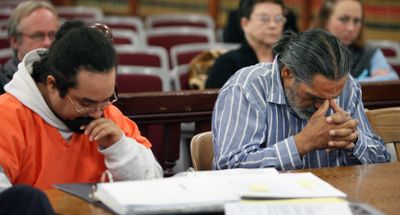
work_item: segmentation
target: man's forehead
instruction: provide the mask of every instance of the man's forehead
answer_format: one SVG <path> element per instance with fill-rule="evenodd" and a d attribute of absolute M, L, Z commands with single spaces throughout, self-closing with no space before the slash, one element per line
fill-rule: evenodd
<path fill-rule="evenodd" d="M 310 84 L 306 85 L 306 92 L 313 96 L 318 97 L 324 99 L 330 99 L 338 97 L 341 93 L 344 87 L 347 80 L 348 76 L 343 77 L 342 79 L 336 80 L 332 80 L 327 78 L 322 75 L 319 74 L 314 76 L 313 80 Z"/>
<path fill-rule="evenodd" d="M 75 90 L 88 92 L 90 94 L 95 94 L 99 92 L 103 92 L 106 91 L 105 95 L 106 94 L 110 94 L 110 95 L 114 92 L 115 88 L 116 76 L 115 69 L 111 69 L 110 71 L 100 72 L 96 71 L 92 71 L 85 69 L 79 69 L 76 76 L 77 87 L 76 85 Z"/>

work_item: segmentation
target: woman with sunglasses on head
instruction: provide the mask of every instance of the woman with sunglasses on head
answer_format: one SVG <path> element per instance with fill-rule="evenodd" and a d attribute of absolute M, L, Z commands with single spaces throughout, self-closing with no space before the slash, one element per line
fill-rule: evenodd
<path fill-rule="evenodd" d="M 396 80 L 399 78 L 396 72 L 391 67 L 386 60 L 382 52 L 379 48 L 374 47 L 367 44 L 364 37 L 364 18 L 363 6 L 360 0 L 325 0 L 322 4 L 320 11 L 313 24 L 313 28 L 322 28 L 339 38 L 350 50 L 352 58 L 352 69 L 351 73 L 356 80 L 362 82 L 377 81 Z"/>

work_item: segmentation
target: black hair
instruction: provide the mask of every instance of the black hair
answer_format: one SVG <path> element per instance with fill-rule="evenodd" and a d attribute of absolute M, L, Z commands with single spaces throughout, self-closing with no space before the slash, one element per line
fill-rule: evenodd
<path fill-rule="evenodd" d="M 96 73 L 105 73 L 110 72 L 112 68 L 116 67 L 116 53 L 111 43 L 104 34 L 94 28 L 86 26 L 83 22 L 72 21 L 72 23 L 67 21 L 60 29 L 56 36 L 56 40 L 55 40 L 45 56 L 43 56 L 39 62 L 34 63 L 33 68 L 32 77 L 36 82 L 46 84 L 46 80 L 49 75 L 55 77 L 56 82 L 55 84 L 60 93 L 60 97 L 64 97 L 69 89 L 77 86 L 76 76 L 79 71 L 83 69 Z"/>
<path fill-rule="evenodd" d="M 278 56 L 278 66 L 280 70 L 285 66 L 292 72 L 297 80 L 309 84 L 311 83 L 315 75 L 319 74 L 331 80 L 338 80 L 346 76 L 350 71 L 350 57 L 348 49 L 344 46 L 340 40 L 330 33 L 320 29 L 313 29 L 297 34 L 290 31 L 286 32 L 274 46 L 273 49 L 273 54 Z"/>
<path fill-rule="evenodd" d="M 241 0 L 239 4 L 239 11 L 238 16 L 239 14 L 239 19 L 243 17 L 250 18 L 251 15 L 254 9 L 254 6 L 259 3 L 269 2 L 281 5 L 282 9 L 286 8 L 285 7 L 283 0 Z"/>

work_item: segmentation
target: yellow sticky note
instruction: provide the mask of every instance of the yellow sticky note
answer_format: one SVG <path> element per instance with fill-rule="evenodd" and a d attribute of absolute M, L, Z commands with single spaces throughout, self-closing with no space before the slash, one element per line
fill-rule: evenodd
<path fill-rule="evenodd" d="M 308 180 L 299 180 L 298 183 L 304 187 L 308 188 L 313 186 L 314 185 L 312 181 Z"/>
<path fill-rule="evenodd" d="M 252 184 L 251 186 L 250 184 L 250 189 L 255 192 L 265 192 L 269 191 L 268 187 L 264 184 Z"/>

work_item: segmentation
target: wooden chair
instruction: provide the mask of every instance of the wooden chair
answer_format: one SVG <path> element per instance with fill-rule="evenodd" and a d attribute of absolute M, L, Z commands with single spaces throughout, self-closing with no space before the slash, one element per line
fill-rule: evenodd
<path fill-rule="evenodd" d="M 129 45 L 114 45 L 116 50 L 118 59 L 118 66 L 133 66 L 154 67 L 163 68 L 168 74 L 169 68 L 168 55 L 165 49 L 161 47 L 153 46 L 146 46 L 148 47 Z"/>
<path fill-rule="evenodd" d="M 196 170 L 211 170 L 213 157 L 214 157 L 212 138 L 212 134 L 210 130 L 207 132 L 199 133 L 192 138 L 190 146 L 192 159 L 193 167 Z"/>
<path fill-rule="evenodd" d="M 187 43 L 185 44 L 179 44 L 172 47 L 171 46 L 170 53 L 172 66 L 173 68 L 177 66 L 185 64 L 189 64 L 192 59 L 199 54 L 204 51 L 215 49 L 221 49 L 230 50 L 239 48 L 240 44 L 226 43 Z"/>
<path fill-rule="evenodd" d="M 15 8 L 8 8 L 3 6 L 1 1 L 0 4 L 0 20 L 3 21 L 7 21 L 11 15 L 14 9 Z"/>
<path fill-rule="evenodd" d="M 59 17 L 60 17 L 67 20 L 73 19 L 77 19 L 85 21 L 90 22 L 97 20 L 102 20 L 104 16 L 102 10 L 96 7 L 80 6 L 57 6 L 56 9 L 58 13 Z"/>
<path fill-rule="evenodd" d="M 6 48 L 8 49 L 0 49 L 0 65 L 2 65 L 6 63 L 7 63 L 8 60 L 12 57 L 13 53 L 12 49 L 10 48 Z"/>
<path fill-rule="evenodd" d="M 189 88 L 188 80 L 189 70 L 189 66 L 188 64 L 185 64 L 174 67 L 174 68 L 171 73 L 172 79 L 175 89 L 176 90 L 188 90 Z"/>
<path fill-rule="evenodd" d="M 7 33 L 7 32 L 0 31 L 0 49 L 9 49 L 10 47 L 9 39 Z"/>
<path fill-rule="evenodd" d="M 122 30 L 120 29 L 127 30 L 131 30 L 138 34 L 140 38 L 143 38 L 144 30 L 144 26 L 143 22 L 140 17 L 128 16 L 104 16 L 102 20 L 96 20 L 99 22 L 105 24 L 113 30 L 117 29 Z"/>
<path fill-rule="evenodd" d="M 366 114 L 370 122 L 372 127 L 377 134 L 382 137 L 385 143 L 393 143 L 395 150 L 397 161 L 399 161 L 400 155 L 400 107 L 393 107 L 389 108 L 383 108 L 371 110 L 366 110 Z"/>
<path fill-rule="evenodd" d="M 211 16 L 203 14 L 165 14 L 163 15 L 155 15 L 147 16 L 146 21 L 145 19 L 145 24 L 148 29 L 154 28 L 167 27 L 194 27 L 207 28 L 213 30 L 215 29 L 215 24 L 213 19 Z"/>
<path fill-rule="evenodd" d="M 171 80 L 168 72 L 161 68 L 155 67 L 128 66 L 119 66 L 118 69 L 117 82 L 118 88 L 118 92 L 123 93 L 146 92 L 171 91 Z"/>
<path fill-rule="evenodd" d="M 113 36 L 113 44 L 116 45 L 129 45 L 136 46 L 138 47 L 143 45 L 143 42 L 140 36 L 135 32 L 131 30 L 119 29 L 114 29 L 112 30 Z"/>
<path fill-rule="evenodd" d="M 159 46 L 165 48 L 168 53 L 170 53 L 170 49 L 174 46 L 179 44 L 198 43 L 215 43 L 215 35 L 213 31 L 209 29 L 196 28 L 192 27 L 162 27 L 164 28 L 147 29 L 144 34 L 144 38 L 143 43 L 152 46 Z M 170 69 L 172 69 L 171 62 L 170 64 Z M 172 61 L 170 57 L 170 62 Z"/>

